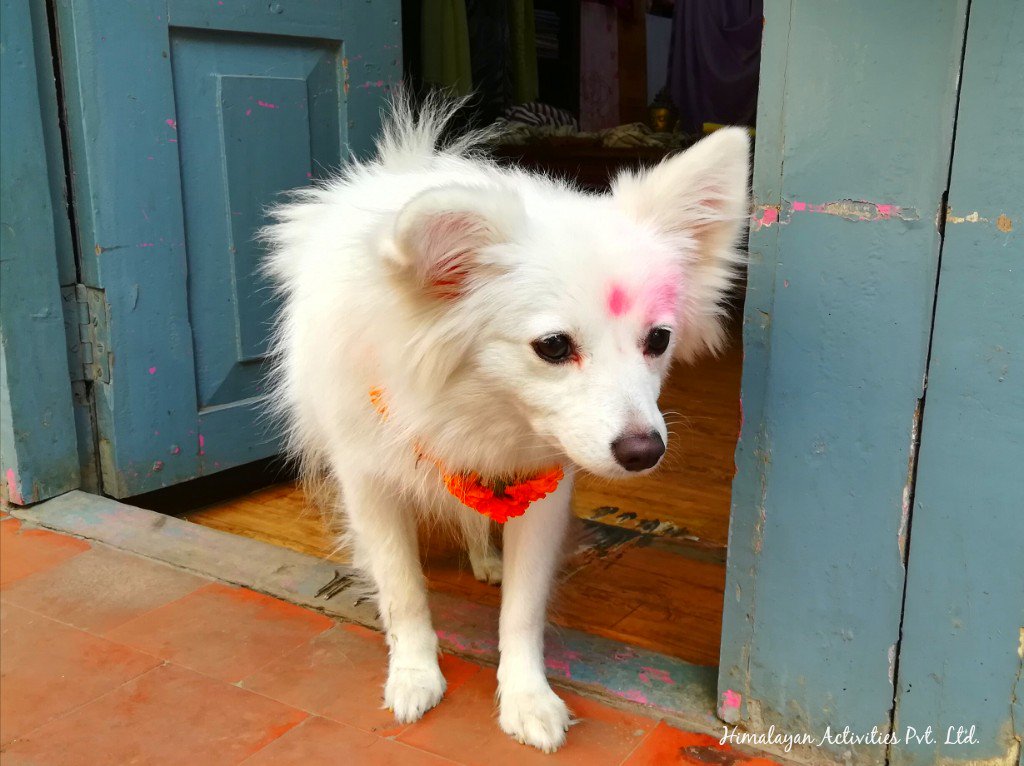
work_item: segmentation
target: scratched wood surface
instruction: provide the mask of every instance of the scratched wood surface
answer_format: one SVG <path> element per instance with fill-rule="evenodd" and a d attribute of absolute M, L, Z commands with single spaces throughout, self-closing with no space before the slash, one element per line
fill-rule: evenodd
<path fill-rule="evenodd" d="M 735 346 L 719 359 L 675 369 L 662 398 L 662 408 L 676 412 L 667 464 L 652 477 L 619 483 L 582 479 L 575 503 L 577 524 L 551 612 L 554 623 L 662 652 L 700 665 L 714 665 L 718 662 L 732 461 L 739 416 L 738 396 L 741 354 Z M 296 486 L 287 482 L 189 513 L 184 517 L 204 525 L 274 543 L 312 555 L 345 560 L 345 554 L 335 550 L 335 536 Z M 421 551 L 431 588 L 485 604 L 498 605 L 501 590 L 474 581 L 466 557 L 449 537 L 424 529 Z"/>

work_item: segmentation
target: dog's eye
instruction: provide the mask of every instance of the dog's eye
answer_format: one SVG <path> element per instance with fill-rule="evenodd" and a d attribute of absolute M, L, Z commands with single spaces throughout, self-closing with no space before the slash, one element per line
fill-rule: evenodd
<path fill-rule="evenodd" d="M 550 363 L 559 364 L 568 361 L 574 353 L 575 349 L 571 338 L 565 334 L 554 334 L 532 341 L 532 347 L 539 357 Z"/>
<path fill-rule="evenodd" d="M 651 356 L 660 356 L 667 350 L 671 336 L 671 331 L 663 327 L 656 327 L 649 332 L 645 340 L 644 347 L 644 353 Z"/>

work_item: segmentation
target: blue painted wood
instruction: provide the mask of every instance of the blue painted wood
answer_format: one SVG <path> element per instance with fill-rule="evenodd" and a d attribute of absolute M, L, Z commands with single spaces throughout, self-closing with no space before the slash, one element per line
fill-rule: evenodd
<path fill-rule="evenodd" d="M 936 221 L 947 175 L 966 2 L 827 4 L 795 1 L 768 3 L 755 174 L 755 205 L 750 244 L 752 256 L 745 321 L 744 422 L 737 452 L 719 685 L 721 714 L 727 718 L 747 717 L 754 728 L 775 724 L 787 731 L 888 730 L 893 700 L 892 670 L 901 610 L 904 497 L 908 489 L 916 405 L 922 391 L 939 243 Z M 882 763 L 885 747 L 856 747 L 850 757 L 853 762 Z"/>
<path fill-rule="evenodd" d="M 3 476 L 0 497 L 15 504 L 35 502 L 79 486 L 80 479 L 58 270 L 58 255 L 61 245 L 67 247 L 67 222 L 62 209 L 54 207 L 60 193 L 51 186 L 64 176 L 61 157 L 46 153 L 46 124 L 54 115 L 55 90 L 49 71 L 38 64 L 49 60 L 48 34 L 26 3 L 6 0 L 0 4 L 0 69 L 4 103 L 0 113 L 0 211 L 0 347 L 0 472 Z"/>
<path fill-rule="evenodd" d="M 912 742 L 894 749 L 892 762 L 901 766 L 952 763 L 1018 764 L 1021 755 L 1024 633 L 1024 417 L 1024 138 L 1024 6 L 1008 0 L 972 4 L 971 8 L 937 303 L 912 524 L 906 602 L 898 681 L 897 729 L 935 727 L 935 744 Z M 947 744 L 948 726 L 976 727 L 976 744 Z"/>
<path fill-rule="evenodd" d="M 119 497 L 154 489 L 270 455 L 278 450 L 277 437 L 263 426 L 258 408 L 259 376 L 273 302 L 254 271 L 260 252 L 252 240 L 265 206 L 280 190 L 308 183 L 370 144 L 387 86 L 399 77 L 398 3 L 213 2 L 193 0 L 149 0 L 127 6 L 60 0 L 58 8 L 85 283 L 103 289 L 108 307 L 111 357 L 109 379 L 95 384 L 103 492 Z M 353 71 L 367 81 L 351 82 Z"/>

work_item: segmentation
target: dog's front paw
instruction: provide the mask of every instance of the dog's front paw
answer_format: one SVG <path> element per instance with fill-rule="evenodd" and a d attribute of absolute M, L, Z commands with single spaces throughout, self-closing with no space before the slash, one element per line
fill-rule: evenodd
<path fill-rule="evenodd" d="M 392 667 L 389 671 L 384 693 L 385 706 L 392 711 L 399 723 L 409 723 L 419 720 L 425 712 L 439 703 L 446 689 L 446 681 L 435 660 L 433 666 L 415 667 Z"/>
<path fill-rule="evenodd" d="M 531 745 L 546 753 L 554 752 L 564 744 L 571 721 L 570 714 L 565 704 L 549 687 L 545 686 L 541 690 L 501 693 L 499 722 L 503 731 L 521 743 Z"/>
<path fill-rule="evenodd" d="M 500 553 L 490 548 L 486 553 L 475 553 L 471 551 L 469 556 L 472 569 L 475 579 L 482 582 L 496 585 L 502 582 L 502 558 Z"/>

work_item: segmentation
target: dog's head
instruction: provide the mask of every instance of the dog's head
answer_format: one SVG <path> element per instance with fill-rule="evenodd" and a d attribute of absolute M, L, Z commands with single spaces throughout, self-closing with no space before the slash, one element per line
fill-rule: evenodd
<path fill-rule="evenodd" d="M 421 357 L 434 380 L 457 378 L 461 392 L 478 392 L 495 400 L 494 417 L 517 417 L 528 423 L 534 435 L 587 471 L 611 478 L 653 469 L 666 451 L 667 427 L 656 402 L 672 356 L 688 361 L 723 344 L 722 305 L 742 258 L 734 251 L 748 212 L 748 137 L 742 129 L 723 129 L 649 171 L 619 175 L 609 196 L 584 195 L 554 184 L 494 173 L 494 185 L 452 183 L 428 190 L 413 198 L 397 215 L 387 252 L 403 287 L 422 310 Z"/>

